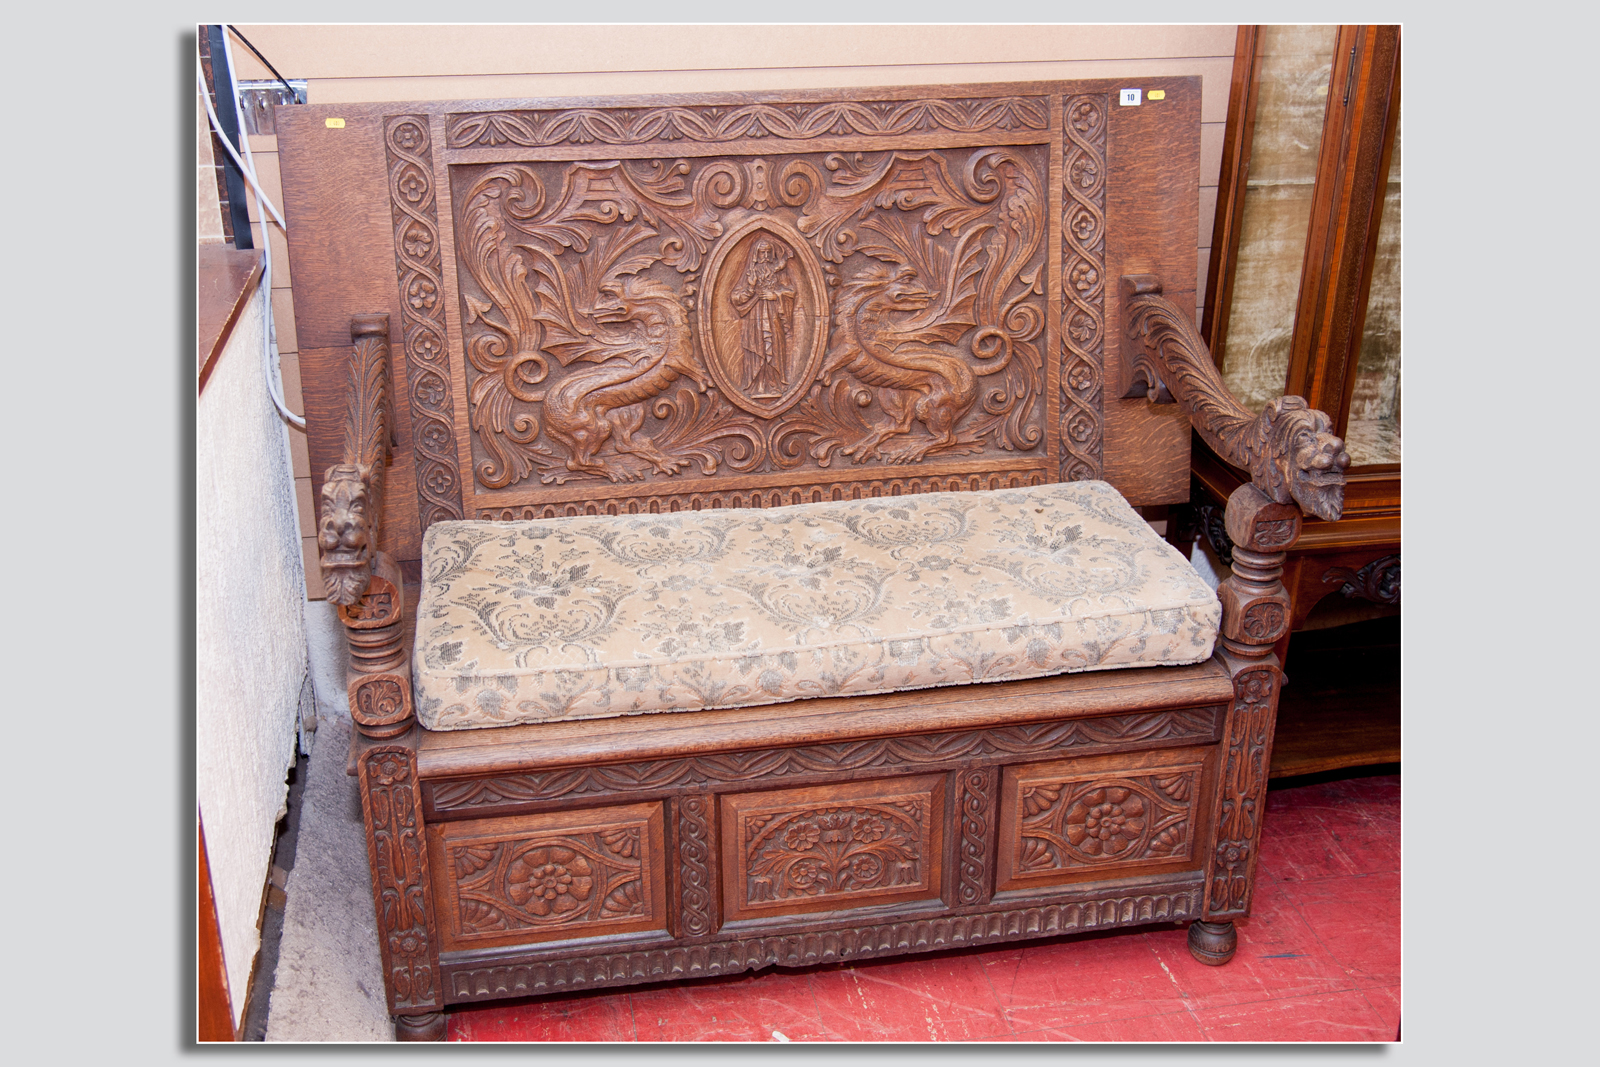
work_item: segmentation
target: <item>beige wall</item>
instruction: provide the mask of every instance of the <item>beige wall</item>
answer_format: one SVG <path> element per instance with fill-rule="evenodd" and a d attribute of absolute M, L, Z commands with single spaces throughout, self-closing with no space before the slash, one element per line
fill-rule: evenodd
<path fill-rule="evenodd" d="M 1087 78 L 1139 78 L 1160 75 L 1202 76 L 1201 181 L 1196 253 L 1196 300 L 1203 299 L 1236 32 L 1236 26 L 352 26 L 240 25 L 240 29 L 287 78 L 307 78 L 309 100 L 320 103 L 429 99 L 464 99 L 993 82 Z M 268 223 L 274 254 L 273 295 L 287 404 L 302 412 L 288 269 L 281 230 Z M 291 433 L 306 569 L 312 597 L 322 596 L 316 565 L 310 475 L 302 433 Z M 252 139 L 259 172 L 271 196 L 280 201 L 275 137 Z M 245 48 L 234 47 L 241 80 L 273 77 Z M 250 209 L 257 241 L 261 233 L 253 202 Z"/>

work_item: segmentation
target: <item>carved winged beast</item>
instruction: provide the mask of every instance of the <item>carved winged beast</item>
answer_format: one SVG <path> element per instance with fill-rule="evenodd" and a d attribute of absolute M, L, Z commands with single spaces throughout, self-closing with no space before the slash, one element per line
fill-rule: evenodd
<path fill-rule="evenodd" d="M 601 458 L 598 453 L 610 441 L 618 452 L 640 457 L 659 473 L 671 475 L 689 461 L 669 456 L 644 437 L 636 436 L 645 418 L 644 403 L 663 392 L 681 377 L 689 377 L 703 390 L 711 383 L 695 357 L 686 313 L 669 287 L 650 278 L 626 275 L 602 284 L 592 314 L 598 329 L 567 358 L 594 360 L 599 366 L 569 375 L 545 393 L 530 394 L 531 399 L 543 401 L 546 434 L 569 450 L 565 468 L 602 475 L 614 481 L 641 479 L 643 470 L 629 463 Z M 547 472 L 541 477 L 547 482 L 563 480 L 559 473 Z"/>

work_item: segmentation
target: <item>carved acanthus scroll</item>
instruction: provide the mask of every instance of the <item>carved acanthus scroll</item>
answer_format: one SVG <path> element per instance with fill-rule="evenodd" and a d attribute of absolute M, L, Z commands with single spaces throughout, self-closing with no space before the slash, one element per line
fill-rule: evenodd
<path fill-rule="evenodd" d="M 355 316 L 350 329 L 355 346 L 349 366 L 348 397 L 341 462 L 329 468 L 324 477 L 318 527 L 322 572 L 329 600 L 346 607 L 357 603 L 370 584 L 377 546 L 383 496 L 384 468 L 389 456 L 390 408 L 388 393 L 389 318 L 387 314 Z"/>
<path fill-rule="evenodd" d="M 1332 422 L 1326 414 L 1309 408 L 1301 397 L 1283 397 L 1270 402 L 1258 416 L 1251 413 L 1229 393 L 1188 314 L 1160 295 L 1160 282 L 1150 274 L 1123 277 L 1128 337 L 1139 345 L 1131 361 L 1131 386 L 1125 397 L 1148 396 L 1154 401 L 1175 399 L 1190 416 L 1195 429 L 1225 460 L 1251 472 L 1253 483 L 1276 503 L 1298 502 L 1303 510 L 1327 521 L 1337 520 L 1342 512 L 1346 470 L 1351 462 L 1342 440 L 1329 432 Z"/>
<path fill-rule="evenodd" d="M 487 490 L 506 488 L 536 476 L 547 485 L 585 477 L 621 481 L 825 467 L 837 456 L 896 465 L 975 452 L 1027 452 L 1043 446 L 1045 156 L 1032 146 L 932 151 L 781 155 L 749 160 L 656 160 L 492 165 L 462 169 L 456 198 L 475 479 Z"/>

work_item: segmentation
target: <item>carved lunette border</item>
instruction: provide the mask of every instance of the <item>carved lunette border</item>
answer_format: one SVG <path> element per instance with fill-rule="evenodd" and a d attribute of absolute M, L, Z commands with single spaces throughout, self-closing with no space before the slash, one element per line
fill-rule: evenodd
<path fill-rule="evenodd" d="M 998 909 L 958 916 L 850 927 L 838 930 L 726 940 L 688 946 L 566 957 L 496 966 L 461 965 L 444 969 L 448 999 L 451 1003 L 741 972 L 776 965 L 793 967 L 987 944 L 1128 925 L 1190 920 L 1199 917 L 1202 888 L 1198 885 L 1173 887 L 1169 892 Z"/>
<path fill-rule="evenodd" d="M 1064 102 L 1062 259 L 1061 384 L 1062 405 L 1060 413 L 1061 481 L 1096 479 L 1102 475 L 1105 318 L 1105 152 L 1107 96 L 1099 94 L 1067 97 Z"/>
<path fill-rule="evenodd" d="M 1220 707 L 1171 711 L 1141 712 L 1059 722 L 787 748 L 762 749 L 749 752 L 591 767 L 561 768 L 548 771 L 462 781 L 426 782 L 431 810 L 436 813 L 467 812 L 498 805 L 551 801 L 570 797 L 669 789 L 706 784 L 743 782 L 890 765 L 898 769 L 937 766 L 955 760 L 999 759 L 1083 746 L 1104 746 L 1152 742 L 1200 742 L 1214 738 L 1219 727 Z"/>
<path fill-rule="evenodd" d="M 573 144 L 639 145 L 655 141 L 712 143 L 754 138 L 809 140 L 830 136 L 885 136 L 917 134 L 938 128 L 957 133 L 1020 129 L 1045 130 L 1048 125 L 1048 98 L 1012 96 L 995 98 L 888 101 L 844 101 L 812 103 L 681 106 L 646 108 L 590 108 L 551 110 L 511 110 L 449 114 L 445 144 L 451 149 L 508 144 L 527 147 Z"/>
<path fill-rule="evenodd" d="M 441 252 L 428 117 L 424 115 L 385 116 L 385 140 L 404 346 L 407 363 L 420 526 L 423 531 L 434 521 L 464 517 L 455 448 L 454 408 L 447 351 Z"/>

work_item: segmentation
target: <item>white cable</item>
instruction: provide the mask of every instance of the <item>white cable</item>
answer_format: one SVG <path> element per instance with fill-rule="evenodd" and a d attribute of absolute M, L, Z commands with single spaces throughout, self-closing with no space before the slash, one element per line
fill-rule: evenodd
<path fill-rule="evenodd" d="M 287 407 L 278 382 L 275 325 L 271 296 L 272 261 L 266 221 L 268 210 L 286 234 L 287 228 L 280 214 L 261 190 L 247 136 L 241 138 L 245 151 L 245 159 L 241 159 L 237 151 L 220 128 L 220 123 L 211 104 L 202 72 L 197 68 L 200 95 L 217 136 L 251 186 L 257 203 L 257 212 L 262 221 L 262 247 L 264 308 L 263 370 L 268 393 L 281 417 L 301 430 L 305 430 L 305 420 Z M 237 101 L 237 87 L 232 68 L 233 59 L 226 32 L 222 38 L 230 75 L 230 89 Z"/>

